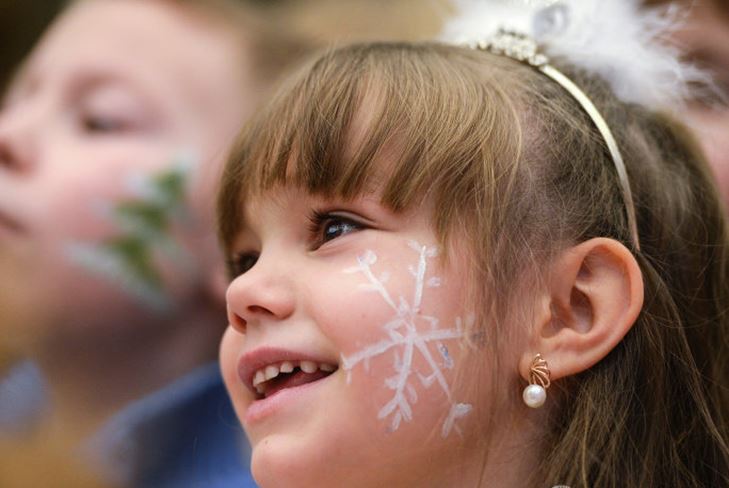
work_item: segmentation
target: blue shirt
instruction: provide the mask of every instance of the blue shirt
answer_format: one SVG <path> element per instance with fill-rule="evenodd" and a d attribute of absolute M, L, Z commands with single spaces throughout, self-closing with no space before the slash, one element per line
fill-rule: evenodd
<path fill-rule="evenodd" d="M 23 360 L 14 365 L 0 380 L 0 436 L 22 436 L 31 433 L 47 413 L 48 398 L 46 392 L 46 386 L 42 374 L 36 364 L 28 360 Z"/>
<path fill-rule="evenodd" d="M 87 452 L 94 463 L 110 481 L 127 486 L 158 488 L 240 488 L 255 487 L 249 468 L 250 449 L 225 390 L 217 364 L 211 364 L 198 369 L 158 391 L 131 404 L 113 417 L 87 444 Z"/>

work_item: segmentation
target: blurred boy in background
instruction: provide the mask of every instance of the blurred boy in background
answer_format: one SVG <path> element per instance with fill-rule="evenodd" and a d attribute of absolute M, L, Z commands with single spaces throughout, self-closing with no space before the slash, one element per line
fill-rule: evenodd
<path fill-rule="evenodd" d="M 224 321 L 219 259 L 211 232 L 210 205 L 216 172 L 241 121 L 248 116 L 268 81 L 257 78 L 252 50 L 258 34 L 243 7 L 227 1 L 87 0 L 76 2 L 48 30 L 9 86 L 0 115 L 0 252 L 11 265 L 2 270 L 7 308 L 30 318 L 3 322 L 4 333 L 15 340 L 43 371 L 51 407 L 41 434 L 66 439 L 73 445 L 84 445 L 85 454 L 113 482 L 138 486 L 250 486 L 246 465 L 247 445 L 233 418 L 214 360 Z"/>
<path fill-rule="evenodd" d="M 695 131 L 710 162 L 726 204 L 729 209 L 729 0 L 685 0 L 670 2 L 666 0 L 646 0 L 647 5 L 656 5 L 674 3 L 679 7 L 682 24 L 673 39 L 681 50 L 685 50 L 685 57 L 704 69 L 712 76 L 714 84 L 710 89 L 700 89 L 698 97 L 693 100 L 684 113 L 687 122 Z"/>
<path fill-rule="evenodd" d="M 368 26 L 381 26 L 400 2 L 371 2 L 351 2 L 352 7 L 373 15 L 357 15 L 355 22 L 343 23 L 327 16 L 332 2 L 308 2 L 307 9 L 292 13 L 287 2 L 262 2 L 254 12 L 249 3 L 230 0 L 84 0 L 73 2 L 43 37 L 10 84 L 0 109 L 0 264 L 4 342 L 32 359 L 42 372 L 49 401 L 42 424 L 34 426 L 33 439 L 40 445 L 69 445 L 91 463 L 103 481 L 122 486 L 250 486 L 246 444 L 226 396 L 215 360 L 219 339 L 225 326 L 223 266 L 212 229 L 212 201 L 218 172 L 235 133 L 275 80 L 318 41 L 367 38 Z M 437 30 L 437 22 L 421 12 L 423 37 Z M 400 29 L 392 23 L 393 32 L 383 37 L 398 38 Z"/>

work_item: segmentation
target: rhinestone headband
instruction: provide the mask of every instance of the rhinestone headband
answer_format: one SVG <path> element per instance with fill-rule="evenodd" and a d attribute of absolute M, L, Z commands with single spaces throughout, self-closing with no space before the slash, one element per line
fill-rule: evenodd
<path fill-rule="evenodd" d="M 577 85 L 561 72 L 549 64 L 549 58 L 543 53 L 539 51 L 537 43 L 531 38 L 523 34 L 503 29 L 499 29 L 497 33 L 491 38 L 476 42 L 470 42 L 466 44 L 469 48 L 481 50 L 508 57 L 530 65 L 560 85 L 576 100 L 591 119 L 605 141 L 618 175 L 627 216 L 632 243 L 636 252 L 640 250 L 635 208 L 627 173 L 623 159 L 613 135 L 607 123 L 590 99 Z"/>

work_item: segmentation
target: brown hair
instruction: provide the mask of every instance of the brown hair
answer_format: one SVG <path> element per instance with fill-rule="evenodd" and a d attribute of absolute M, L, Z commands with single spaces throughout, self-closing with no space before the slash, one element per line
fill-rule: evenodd
<path fill-rule="evenodd" d="M 243 223 L 244 200 L 279 185 L 294 185 L 316 194 L 351 198 L 382 185 L 382 203 L 397 212 L 426 202 L 432 204 L 434 228 L 446 246 L 455 235 L 469 244 L 474 263 L 471 294 L 481 314 L 476 326 L 496 352 L 509 333 L 503 327 L 523 312 L 524 295 L 551 257 L 572 244 L 597 236 L 611 237 L 631 247 L 627 220 L 614 165 L 592 123 L 566 91 L 526 65 L 486 53 L 436 44 L 375 43 L 346 47 L 326 54 L 292 80 L 267 109 L 246 126 L 226 167 L 218 203 L 220 237 L 227 250 Z M 726 411 L 729 280 L 728 238 L 725 218 L 707 168 L 688 132 L 668 117 L 619 102 L 603 82 L 557 63 L 592 99 L 614 131 L 625 159 L 635 200 L 642 250 L 635 253 L 645 284 L 645 306 L 629 334 L 604 360 L 581 374 L 558 382 L 566 400 L 552 412 L 542 440 L 544 457 L 534 472 L 534 483 L 564 483 L 573 487 L 722 486 L 729 482 Z M 517 372 L 508 385 L 518 402 Z"/>

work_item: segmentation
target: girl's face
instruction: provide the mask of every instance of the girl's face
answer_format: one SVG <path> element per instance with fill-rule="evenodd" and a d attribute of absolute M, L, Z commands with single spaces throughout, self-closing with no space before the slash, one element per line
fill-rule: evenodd
<path fill-rule="evenodd" d="M 134 294 L 134 281 L 119 279 L 116 263 L 103 263 L 103 256 L 91 265 L 78 256 L 98 246 L 132 249 L 139 229 L 130 228 L 129 219 L 120 218 L 120 206 L 149 205 L 164 176 L 178 171 L 184 187 L 199 185 L 199 171 L 223 157 L 226 145 L 247 110 L 239 64 L 240 52 L 231 34 L 200 17 L 166 2 L 133 0 L 121 2 L 98 0 L 75 4 L 45 35 L 10 87 L 0 111 L 0 252 L 14 263 L 22 262 L 16 277 L 3 273 L 3 280 L 12 281 L 18 296 L 33 296 L 33 306 L 52 318 L 55 329 L 67 324 L 129 327 L 143 322 L 134 310 L 147 314 L 148 307 Z M 160 249 L 150 238 L 132 251 L 138 274 L 161 279 L 166 293 L 183 296 L 194 287 L 188 268 L 184 272 L 169 259 L 159 258 Z M 184 217 L 166 214 L 159 242 L 187 231 Z M 189 254 L 189 243 L 180 245 L 180 255 Z"/>
<path fill-rule="evenodd" d="M 434 472 L 464 477 L 463 468 L 477 435 L 474 419 L 483 414 L 456 380 L 458 373 L 474 372 L 491 361 L 483 350 L 470 355 L 461 340 L 473 318 L 463 298 L 467 258 L 455 248 L 444 261 L 425 209 L 396 215 L 380 205 L 376 194 L 349 201 L 319 198 L 294 189 L 275 189 L 246 205 L 246 225 L 231 245 L 235 278 L 226 292 L 230 325 L 220 346 L 223 375 L 237 413 L 253 445 L 252 470 L 262 486 L 338 486 L 346 479 L 348 486 L 429 486 Z"/>

